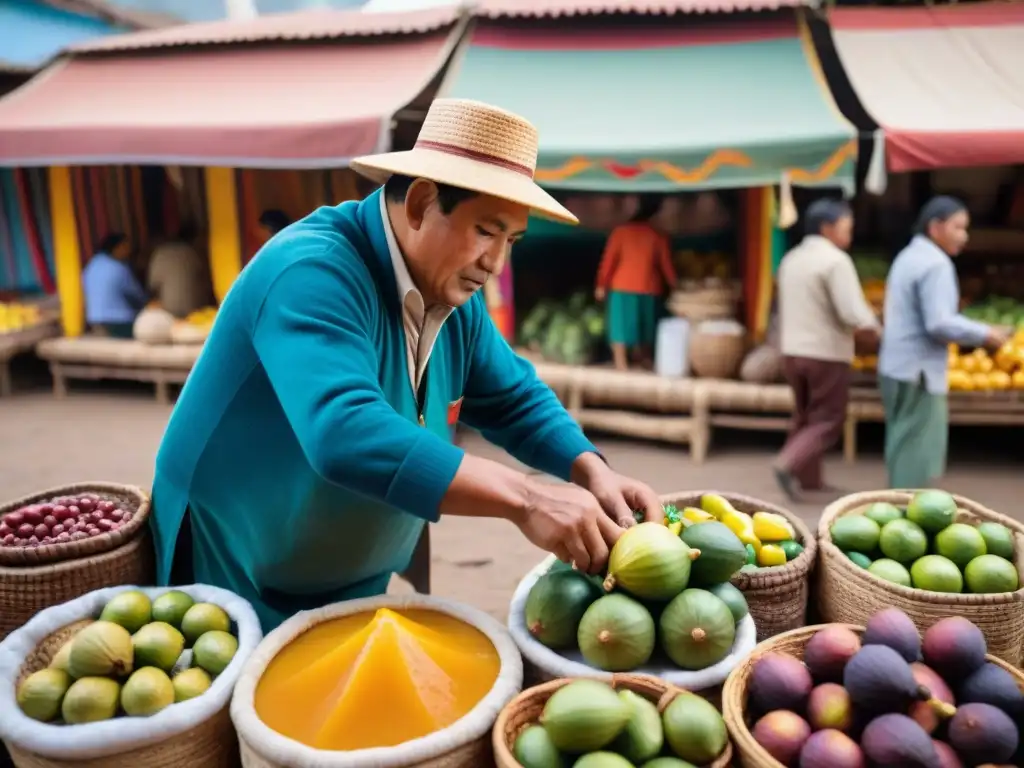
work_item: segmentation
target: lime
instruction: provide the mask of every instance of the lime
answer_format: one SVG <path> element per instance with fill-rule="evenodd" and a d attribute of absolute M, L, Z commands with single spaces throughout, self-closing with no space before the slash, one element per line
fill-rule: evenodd
<path fill-rule="evenodd" d="M 845 553 L 848 558 L 854 563 L 862 568 L 868 568 L 872 562 L 869 557 L 859 552 L 854 551 L 850 551 Z"/>
<path fill-rule="evenodd" d="M 894 520 L 903 518 L 903 512 L 895 506 L 886 502 L 876 502 L 866 509 L 863 515 L 876 522 L 880 527 Z"/>
<path fill-rule="evenodd" d="M 935 534 L 954 522 L 957 511 L 956 503 L 952 496 L 944 491 L 934 490 L 918 492 L 913 498 L 907 508 L 907 519 L 917 524 L 927 533 Z"/>
<path fill-rule="evenodd" d="M 938 533 L 935 538 L 935 552 L 953 561 L 958 567 L 963 568 L 974 559 L 987 553 L 985 541 L 980 532 L 973 526 L 962 523 L 954 523 Z"/>
<path fill-rule="evenodd" d="M 194 600 L 187 594 L 179 590 L 171 590 L 161 595 L 154 600 L 152 606 L 152 614 L 153 620 L 167 623 L 176 628 L 180 629 L 185 614 L 194 604 Z"/>
<path fill-rule="evenodd" d="M 925 533 L 919 525 L 907 519 L 899 519 L 886 524 L 882 529 L 879 541 L 879 546 L 882 552 L 886 557 L 905 564 L 910 563 L 926 554 L 928 547 L 928 541 Z"/>
<path fill-rule="evenodd" d="M 871 563 L 867 570 L 874 575 L 886 581 L 908 587 L 912 587 L 911 575 L 903 565 L 894 560 L 886 558 L 882 558 Z"/>
<path fill-rule="evenodd" d="M 785 553 L 787 562 L 793 560 L 801 554 L 804 550 L 803 545 L 798 542 L 791 540 L 779 542 L 779 545 Z"/>
<path fill-rule="evenodd" d="M 839 518 L 833 523 L 830 530 L 833 543 L 841 550 L 848 551 L 871 552 L 878 546 L 880 531 L 878 524 L 872 520 L 861 515 L 848 515 Z"/>
<path fill-rule="evenodd" d="M 963 591 L 963 577 L 959 568 L 949 559 L 939 555 L 927 555 L 917 560 L 911 567 L 911 575 L 914 588 L 930 591 L 946 593 L 959 593 Z"/>
<path fill-rule="evenodd" d="M 230 619 L 226 612 L 220 607 L 210 603 L 195 603 L 182 617 L 181 630 L 189 646 L 208 631 L 218 631 L 225 632 L 230 629 Z"/>
<path fill-rule="evenodd" d="M 993 593 L 1012 592 L 1017 590 L 1019 586 L 1019 577 L 1016 567 L 1006 559 L 993 555 L 982 555 L 972 560 L 965 568 L 964 574 L 968 588 L 973 593 Z"/>
<path fill-rule="evenodd" d="M 988 554 L 997 556 L 1012 561 L 1014 549 L 1012 532 L 1002 524 L 991 522 L 982 522 L 977 529 L 985 541 Z"/>

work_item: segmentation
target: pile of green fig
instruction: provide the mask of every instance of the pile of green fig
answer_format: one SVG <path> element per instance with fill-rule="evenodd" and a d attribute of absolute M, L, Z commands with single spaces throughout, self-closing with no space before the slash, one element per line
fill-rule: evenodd
<path fill-rule="evenodd" d="M 779 763 L 792 768 L 965 768 L 969 766 L 1022 766 L 1024 758 L 1020 735 L 1024 709 L 1024 695 L 1015 676 L 1002 667 L 987 660 L 985 638 L 976 625 L 961 617 L 942 618 L 921 636 L 909 616 L 894 607 L 873 615 L 862 634 L 840 624 L 828 625 L 815 633 L 805 646 L 803 660 L 781 653 L 768 653 L 756 660 L 748 682 L 748 718 L 755 741 Z"/>
<path fill-rule="evenodd" d="M 230 663 L 238 648 L 238 639 L 232 634 L 230 617 L 219 605 L 194 601 L 187 593 L 173 589 L 152 600 L 142 591 L 127 590 L 114 596 L 105 606 L 97 620 L 87 624 L 63 644 L 46 668 L 36 671 L 20 682 L 15 696 L 22 713 L 35 720 L 72 726 L 107 720 L 122 714 L 131 717 L 149 717 L 172 705 L 203 695 Z M 191 656 L 191 665 L 183 662 Z"/>
<path fill-rule="evenodd" d="M 655 703 L 628 689 L 616 690 L 603 682 L 581 679 L 568 683 L 551 695 L 544 707 L 539 723 L 529 726 L 518 735 L 513 747 L 514 756 L 523 768 L 689 768 L 713 762 L 726 748 L 728 741 L 727 729 L 721 714 L 707 700 L 688 692 L 680 692 L 660 714 Z"/>
<path fill-rule="evenodd" d="M 990 594 L 1016 591 L 1020 586 L 1012 531 L 1000 523 L 989 521 L 972 524 L 957 521 L 958 507 L 953 496 L 941 490 L 932 489 L 916 493 L 904 509 L 883 501 L 872 504 L 860 513 L 856 512 L 837 518 L 830 528 L 831 541 L 853 562 L 878 578 L 896 584 L 932 592 Z"/>
<path fill-rule="evenodd" d="M 692 526 L 680 535 L 657 523 L 641 523 L 627 530 L 611 549 L 607 571 L 599 575 L 583 574 L 558 561 L 530 590 L 525 607 L 525 624 L 531 636 L 544 645 L 558 651 L 579 649 L 585 661 L 595 668 L 612 672 L 630 671 L 646 665 L 659 649 L 669 663 L 690 671 L 708 668 L 727 657 L 734 645 L 737 623 L 749 614 L 744 594 L 728 581 L 746 562 L 746 549 L 738 537 L 721 522 L 711 521 Z"/>

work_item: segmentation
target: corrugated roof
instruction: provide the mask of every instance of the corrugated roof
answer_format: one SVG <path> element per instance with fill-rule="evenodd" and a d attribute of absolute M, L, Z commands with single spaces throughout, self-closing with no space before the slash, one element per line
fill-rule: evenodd
<path fill-rule="evenodd" d="M 154 13 L 119 7 L 106 0 L 42 0 L 48 5 L 77 13 L 96 17 L 117 25 L 133 30 L 159 28 L 181 23 L 177 18 L 166 14 Z"/>
<path fill-rule="evenodd" d="M 696 13 L 726 13 L 750 11 L 765 11 L 817 5 L 819 0 L 479 0 L 474 11 L 475 15 L 491 18 L 558 17 L 610 14 L 632 14 L 657 16 Z"/>
<path fill-rule="evenodd" d="M 402 13 L 364 13 L 358 10 L 344 11 L 322 9 L 293 13 L 262 16 L 249 20 L 228 20 L 190 24 L 155 30 L 149 30 L 90 41 L 68 48 L 74 54 L 138 50 L 161 48 L 283 41 L 302 41 L 325 40 L 348 37 L 361 37 L 421 33 L 438 30 L 454 23 L 463 13 L 459 6 L 452 5 Z"/>

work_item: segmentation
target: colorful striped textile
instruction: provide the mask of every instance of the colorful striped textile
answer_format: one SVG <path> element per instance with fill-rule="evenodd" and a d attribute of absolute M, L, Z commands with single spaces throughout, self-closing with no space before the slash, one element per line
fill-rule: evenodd
<path fill-rule="evenodd" d="M 46 175 L 43 169 L 0 169 L 0 290 L 16 293 L 55 293 L 52 239 L 50 235 L 50 218 Z"/>

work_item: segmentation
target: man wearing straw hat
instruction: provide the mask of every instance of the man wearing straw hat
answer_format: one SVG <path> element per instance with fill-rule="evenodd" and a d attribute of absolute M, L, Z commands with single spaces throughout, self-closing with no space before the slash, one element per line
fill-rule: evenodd
<path fill-rule="evenodd" d="M 612 471 L 534 370 L 507 346 L 488 316 L 481 288 L 500 271 L 513 243 L 524 234 L 529 212 L 576 224 L 575 217 L 533 182 L 538 132 L 523 118 L 476 101 L 435 100 L 413 150 L 360 158 L 351 167 L 384 187 L 363 200 L 320 209 L 276 235 L 240 275 L 224 302 L 206 345 L 174 409 L 157 458 L 153 518 L 160 584 L 198 581 L 231 589 L 253 603 L 267 631 L 299 610 L 385 592 L 391 574 L 406 567 L 425 524 L 443 515 L 502 518 L 512 521 L 530 541 L 588 572 L 604 567 L 610 546 L 641 509 L 649 520 L 661 520 L 661 505 L 650 487 Z M 452 444 L 453 427 L 461 419 L 524 463 L 569 482 L 555 484 L 470 454 Z"/>

